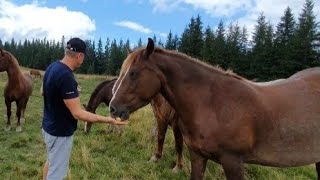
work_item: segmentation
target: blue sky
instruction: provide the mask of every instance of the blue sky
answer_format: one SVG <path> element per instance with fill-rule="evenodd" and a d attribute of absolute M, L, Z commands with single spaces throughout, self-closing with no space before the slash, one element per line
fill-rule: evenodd
<path fill-rule="evenodd" d="M 63 34 L 66 38 L 77 36 L 86 39 L 92 39 L 97 40 L 100 36 L 104 42 L 108 36 L 111 39 L 123 40 L 130 39 L 131 43 L 137 43 L 140 36 L 144 42 L 148 37 L 152 37 L 155 35 L 165 41 L 166 37 L 170 30 L 175 34 L 181 35 L 186 26 L 190 21 L 191 17 L 201 16 L 204 28 L 209 25 L 214 29 L 221 19 L 227 24 L 232 22 L 237 23 L 241 26 L 245 25 L 251 33 L 254 27 L 258 14 L 263 11 L 266 16 L 267 20 L 276 25 L 283 14 L 284 10 L 287 6 L 291 7 L 294 12 L 296 19 L 301 10 L 305 0 L 223 0 L 146 0 L 40 0 L 0 0 L 0 39 L 5 40 L 10 40 L 13 36 L 16 40 L 21 39 L 44 38 L 60 40 Z M 314 11 L 319 22 L 320 20 L 320 1 L 316 0 Z"/>

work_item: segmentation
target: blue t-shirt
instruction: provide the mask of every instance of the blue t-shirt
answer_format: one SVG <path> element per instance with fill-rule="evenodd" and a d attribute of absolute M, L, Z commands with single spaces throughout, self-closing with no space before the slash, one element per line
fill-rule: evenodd
<path fill-rule="evenodd" d="M 45 73 L 43 83 L 44 109 L 42 128 L 48 133 L 55 136 L 71 136 L 77 128 L 77 121 L 72 115 L 70 111 L 66 106 L 63 100 L 66 99 L 70 99 L 78 97 L 79 95 L 77 88 L 78 85 L 75 79 L 71 69 L 66 65 L 59 61 L 57 61 L 51 64 L 50 64 Z"/>

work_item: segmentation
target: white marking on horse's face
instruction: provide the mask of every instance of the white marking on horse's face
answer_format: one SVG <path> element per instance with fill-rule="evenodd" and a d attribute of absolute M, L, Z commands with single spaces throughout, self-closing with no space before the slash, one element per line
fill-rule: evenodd
<path fill-rule="evenodd" d="M 120 89 L 121 86 L 123 81 L 130 69 L 131 65 L 130 65 L 126 71 L 122 78 L 118 78 L 113 87 L 112 90 L 113 95 L 111 100 L 109 104 L 109 108 L 110 106 L 110 105 L 116 97 L 119 89 Z M 116 91 L 115 88 L 116 86 L 119 80 L 120 80 L 120 82 L 117 88 L 116 87 Z"/>

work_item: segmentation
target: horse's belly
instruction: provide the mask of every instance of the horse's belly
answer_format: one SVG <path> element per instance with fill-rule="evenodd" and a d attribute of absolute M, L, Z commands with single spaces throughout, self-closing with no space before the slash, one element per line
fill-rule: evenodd
<path fill-rule="evenodd" d="M 291 167 L 307 165 L 317 163 L 315 162 L 320 162 L 320 150 L 318 149 L 312 149 L 304 151 L 300 150 L 293 149 L 292 151 L 260 151 L 254 152 L 254 153 L 247 156 L 245 156 L 244 161 L 248 163 L 258 164 L 263 165 L 279 167 Z"/>
<path fill-rule="evenodd" d="M 314 113 L 310 112 L 310 114 L 303 117 L 298 115 L 294 115 L 289 118 L 280 120 L 275 126 L 273 130 L 259 137 L 258 137 L 256 145 L 254 147 L 252 152 L 246 156 L 245 161 L 263 165 L 277 166 L 282 167 L 298 166 L 310 164 L 317 162 L 320 162 L 320 140 L 319 136 L 320 124 L 320 113 Z M 293 116 L 299 117 L 298 119 Z"/>

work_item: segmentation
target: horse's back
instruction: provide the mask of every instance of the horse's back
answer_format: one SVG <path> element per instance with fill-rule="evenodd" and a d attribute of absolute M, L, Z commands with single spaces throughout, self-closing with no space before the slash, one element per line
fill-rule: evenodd
<path fill-rule="evenodd" d="M 258 164 L 262 164 L 278 166 L 296 166 L 309 164 L 320 161 L 320 141 L 319 137 L 320 121 L 320 68 L 312 68 L 298 72 L 287 79 L 268 86 L 259 86 L 260 90 L 259 98 L 265 107 L 266 116 L 261 116 L 261 120 L 256 120 L 260 122 L 258 127 L 259 131 L 255 150 L 253 154 L 257 159 L 253 158 L 251 162 L 257 162 Z"/>
<path fill-rule="evenodd" d="M 311 68 L 300 71 L 294 74 L 287 79 L 299 79 L 311 81 L 315 81 L 320 83 L 320 67 L 313 67 L 315 68 Z"/>

